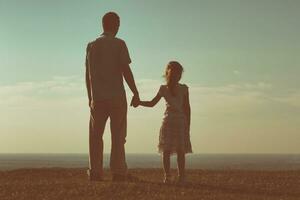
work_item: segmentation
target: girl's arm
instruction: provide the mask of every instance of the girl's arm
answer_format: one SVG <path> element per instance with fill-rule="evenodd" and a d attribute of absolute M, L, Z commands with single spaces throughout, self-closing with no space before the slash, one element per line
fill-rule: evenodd
<path fill-rule="evenodd" d="M 140 100 L 139 105 L 146 107 L 154 107 L 159 101 L 161 99 L 161 95 L 159 94 L 158 94 L 150 101 L 141 101 Z"/>
<path fill-rule="evenodd" d="M 184 99 L 184 103 L 183 106 L 184 112 L 186 116 L 187 120 L 188 130 L 190 130 L 191 113 L 191 111 L 189 99 L 189 93 L 187 90 L 187 93 Z"/>

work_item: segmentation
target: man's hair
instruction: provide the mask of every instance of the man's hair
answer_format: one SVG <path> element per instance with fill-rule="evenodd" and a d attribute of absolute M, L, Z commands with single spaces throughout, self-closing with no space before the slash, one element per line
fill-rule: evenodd
<path fill-rule="evenodd" d="M 104 30 L 108 30 L 108 31 L 113 29 L 117 26 L 119 26 L 120 20 L 119 16 L 114 12 L 109 12 L 105 14 L 102 19 L 102 25 Z"/>

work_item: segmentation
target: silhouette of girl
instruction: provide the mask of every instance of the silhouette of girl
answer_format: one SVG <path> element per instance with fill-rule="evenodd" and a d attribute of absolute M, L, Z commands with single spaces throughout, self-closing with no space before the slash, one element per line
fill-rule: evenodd
<path fill-rule="evenodd" d="M 171 183 L 170 166 L 170 156 L 173 154 L 177 154 L 178 177 L 177 182 L 181 184 L 185 182 L 185 153 L 192 153 L 192 149 L 190 139 L 190 106 L 189 99 L 188 86 L 184 84 L 179 83 L 182 75 L 183 69 L 180 63 L 175 61 L 171 61 L 167 65 L 164 76 L 166 81 L 166 85 L 161 85 L 159 90 L 156 96 L 150 101 L 140 101 L 139 105 L 147 107 L 152 107 L 156 105 L 163 96 L 166 102 L 166 108 L 161 128 L 160 127 L 159 143 L 158 148 L 160 153 L 162 153 L 163 166 L 164 170 L 164 183 Z"/>

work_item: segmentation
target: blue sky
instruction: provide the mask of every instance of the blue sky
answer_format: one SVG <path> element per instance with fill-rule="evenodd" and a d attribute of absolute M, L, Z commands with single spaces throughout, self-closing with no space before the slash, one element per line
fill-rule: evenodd
<path fill-rule="evenodd" d="M 116 11 L 121 16 L 121 26 L 118 36 L 126 41 L 132 60 L 132 68 L 143 98 L 151 98 L 163 81 L 161 76 L 168 61 L 177 59 L 185 67 L 185 73 L 182 81 L 190 86 L 192 109 L 192 141 L 195 152 L 216 153 L 300 153 L 300 137 L 298 133 L 300 129 L 300 82 L 298 76 L 300 72 L 300 50 L 299 1 L 257 0 L 200 1 L 196 0 L 186 1 L 167 0 L 159 1 L 85 1 L 34 1 L 0 0 L 0 88 L 1 128 L 0 152 L 87 152 L 87 131 L 88 111 L 83 80 L 85 48 L 87 43 L 97 37 L 101 32 L 101 16 L 108 11 Z M 159 106 L 152 110 L 147 109 L 129 110 L 129 131 L 127 148 L 129 152 L 156 152 L 157 135 L 164 107 L 162 101 Z M 77 136 L 67 146 L 64 142 L 71 134 Z M 153 121 L 153 127 L 146 130 L 142 130 L 149 120 Z M 105 150 L 109 151 L 109 134 L 106 134 L 107 146 Z M 140 143 L 140 138 L 146 138 L 145 143 Z"/>

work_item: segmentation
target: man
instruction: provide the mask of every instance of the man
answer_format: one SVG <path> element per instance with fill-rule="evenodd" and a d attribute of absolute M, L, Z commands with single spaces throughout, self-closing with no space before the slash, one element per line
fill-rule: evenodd
<path fill-rule="evenodd" d="M 133 75 L 129 65 L 131 62 L 127 47 L 124 41 L 115 37 L 119 29 L 120 21 L 119 16 L 113 12 L 109 12 L 104 15 L 102 19 L 103 32 L 100 37 L 94 41 L 89 43 L 87 47 L 86 58 L 86 83 L 89 101 L 90 111 L 89 140 L 89 159 L 90 163 L 88 173 L 90 181 L 101 181 L 103 176 L 103 133 L 107 119 L 110 118 L 111 138 L 111 150 L 110 165 L 113 181 L 121 181 L 126 180 L 127 174 L 127 168 L 125 156 L 125 150 L 124 146 L 126 141 L 127 121 L 127 106 L 126 95 L 123 83 L 123 76 L 134 96 L 132 97 L 131 105 L 136 106 L 139 99 L 139 94 L 135 84 Z"/>

